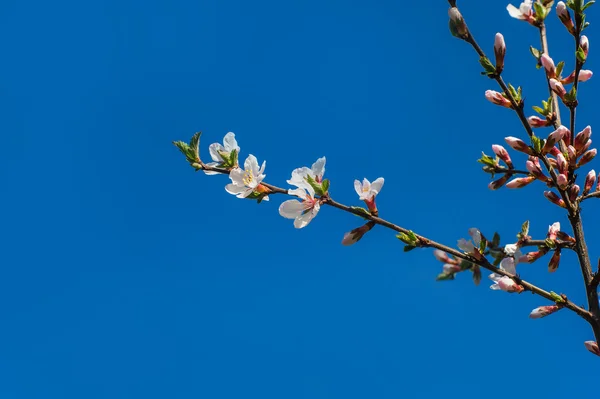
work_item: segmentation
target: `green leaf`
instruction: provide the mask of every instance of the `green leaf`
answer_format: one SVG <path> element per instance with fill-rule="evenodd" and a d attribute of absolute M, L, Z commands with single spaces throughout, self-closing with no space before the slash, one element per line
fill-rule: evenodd
<path fill-rule="evenodd" d="M 484 253 L 487 246 L 487 239 L 484 239 L 486 238 L 482 236 L 480 242 L 479 248 L 479 252 L 483 254 Z"/>
<path fill-rule="evenodd" d="M 571 89 L 568 93 L 565 94 L 565 103 L 572 102 L 576 101 L 577 95 L 577 91 L 575 87 L 573 85 Z"/>
<path fill-rule="evenodd" d="M 481 73 L 484 75 L 491 76 L 496 74 L 496 68 L 487 57 L 480 57 L 479 61 L 485 71 Z"/>
<path fill-rule="evenodd" d="M 544 109 L 537 106 L 534 106 L 532 107 L 534 111 L 535 111 L 539 114 L 543 116 L 546 116 Z"/>
<path fill-rule="evenodd" d="M 564 61 L 560 61 L 556 66 L 556 76 L 559 77 L 560 77 L 565 65 Z"/>
<path fill-rule="evenodd" d="M 324 196 L 324 191 L 321 183 L 316 182 L 312 176 L 308 175 L 305 178 L 310 185 L 314 190 L 316 195 L 320 196 Z"/>
<path fill-rule="evenodd" d="M 496 232 L 495 232 L 492 239 L 492 246 L 494 247 L 498 247 L 500 244 L 500 235 Z"/>
<path fill-rule="evenodd" d="M 447 281 L 454 280 L 455 278 L 455 274 L 453 273 L 448 273 L 442 272 L 436 277 L 436 281 Z"/>
<path fill-rule="evenodd" d="M 370 212 L 366 209 L 361 207 L 355 206 L 351 206 L 350 208 L 358 212 L 367 217 L 371 216 Z"/>
<path fill-rule="evenodd" d="M 189 146 L 192 150 L 195 156 L 196 156 L 196 160 L 200 160 L 199 153 L 199 147 L 201 132 L 198 132 L 194 134 L 190 140 L 190 142 Z"/>
<path fill-rule="evenodd" d="M 586 57 L 585 53 L 581 47 L 582 46 L 579 46 L 576 52 L 576 56 L 577 60 L 580 64 L 584 64 L 586 61 Z"/>
<path fill-rule="evenodd" d="M 547 9 L 541 4 L 536 1 L 533 5 L 533 6 L 535 10 L 536 20 L 538 21 L 542 21 L 546 18 L 547 14 Z"/>
<path fill-rule="evenodd" d="M 531 136 L 531 140 L 532 146 L 534 150 L 535 151 L 539 153 L 541 150 L 543 146 L 543 140 L 536 136 Z"/>
<path fill-rule="evenodd" d="M 530 224 L 530 223 L 528 220 L 523 223 L 521 229 L 521 233 L 524 235 L 522 236 L 527 236 L 529 232 Z"/>
<path fill-rule="evenodd" d="M 582 7 L 582 12 L 584 11 L 595 3 L 595 0 L 591 0 Z"/>
<path fill-rule="evenodd" d="M 328 191 L 330 186 L 330 180 L 328 179 L 324 179 L 322 183 L 322 189 L 325 194 L 329 192 Z"/>
<path fill-rule="evenodd" d="M 228 161 L 230 165 L 228 166 L 235 167 L 238 163 L 238 153 L 237 149 L 233 149 L 230 154 Z"/>

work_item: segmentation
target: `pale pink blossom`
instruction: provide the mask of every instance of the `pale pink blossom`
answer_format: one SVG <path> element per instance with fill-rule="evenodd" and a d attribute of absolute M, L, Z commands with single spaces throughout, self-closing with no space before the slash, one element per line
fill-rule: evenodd
<path fill-rule="evenodd" d="M 544 53 L 540 58 L 541 63 L 545 70 L 548 77 L 551 78 L 555 78 L 556 76 L 556 68 L 554 62 L 552 58 L 547 55 L 549 54 Z"/>
<path fill-rule="evenodd" d="M 580 39 L 580 46 L 582 49 L 586 57 L 587 57 L 589 50 L 589 41 L 587 36 L 583 35 L 582 35 Z"/>
<path fill-rule="evenodd" d="M 510 136 L 505 138 L 505 140 L 509 146 L 518 151 L 525 153 L 529 155 L 533 155 L 533 151 L 531 149 L 524 141 L 514 137 Z"/>
<path fill-rule="evenodd" d="M 517 284 L 512 278 L 500 275 L 500 274 L 493 273 L 488 277 L 495 283 L 489 287 L 493 290 L 500 290 L 511 293 L 517 292 L 518 293 L 522 292 L 524 289 L 521 285 Z M 500 270 L 503 270 L 512 275 L 516 275 L 515 262 L 513 258 L 509 257 L 503 259 L 500 264 Z"/>
<path fill-rule="evenodd" d="M 302 200 L 288 200 L 282 203 L 279 208 L 279 212 L 282 217 L 289 219 L 294 219 L 294 227 L 298 229 L 302 228 L 309 224 L 312 219 L 316 216 L 320 209 L 320 202 L 314 197 L 315 193 L 313 188 L 308 185 L 306 186 L 288 190 L 288 194 L 299 197 Z"/>
<path fill-rule="evenodd" d="M 508 153 L 504 147 L 500 145 L 494 144 L 492 147 L 493 152 L 502 160 L 506 163 L 508 167 L 512 169 L 513 168 L 513 164 L 509 154 Z"/>
<path fill-rule="evenodd" d="M 496 67 L 498 71 L 502 71 L 504 64 L 504 60 L 506 51 L 506 47 L 503 35 L 500 33 L 495 34 L 494 50 L 496 62 Z"/>
<path fill-rule="evenodd" d="M 561 82 L 553 78 L 549 80 L 549 81 L 551 89 L 562 99 L 563 99 L 566 94 L 566 90 Z"/>
<path fill-rule="evenodd" d="M 591 190 L 596 180 L 596 174 L 595 170 L 591 170 L 586 176 L 584 187 L 583 194 L 584 195 L 588 194 Z"/>
<path fill-rule="evenodd" d="M 537 116 L 532 116 L 528 117 L 528 123 L 529 123 L 531 127 L 536 128 L 546 127 L 551 125 L 551 121 L 546 118 L 543 119 Z"/>
<path fill-rule="evenodd" d="M 519 9 L 511 4 L 507 5 L 507 10 L 510 16 L 517 19 L 526 21 L 530 23 L 534 23 L 535 21 L 534 14 L 533 16 L 532 0 L 526 0 L 520 4 Z"/>
<path fill-rule="evenodd" d="M 524 187 L 536 180 L 536 176 L 529 176 L 525 177 L 522 177 L 516 178 L 507 183 L 506 186 L 508 188 L 515 189 Z"/>
<path fill-rule="evenodd" d="M 556 240 L 557 234 L 560 230 L 561 227 L 560 222 L 556 222 L 549 226 L 547 236 L 548 239 L 554 241 Z"/>
<path fill-rule="evenodd" d="M 590 138 L 592 133 L 591 126 L 587 126 L 580 132 L 575 136 L 574 145 L 574 147 L 577 152 L 581 151 Z"/>
<path fill-rule="evenodd" d="M 545 317 L 561 309 L 560 308 L 560 307 L 556 305 L 550 305 L 548 306 L 541 306 L 532 310 L 529 316 L 532 319 L 537 319 Z"/>

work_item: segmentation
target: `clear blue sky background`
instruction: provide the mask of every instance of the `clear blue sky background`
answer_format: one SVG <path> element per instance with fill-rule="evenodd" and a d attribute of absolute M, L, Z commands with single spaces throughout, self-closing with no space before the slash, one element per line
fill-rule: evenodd
<path fill-rule="evenodd" d="M 524 135 L 514 114 L 486 102 L 482 94 L 495 83 L 479 75 L 480 67 L 469 45 L 451 37 L 447 28 L 447 4 L 389 1 L 280 1 L 206 0 L 61 2 L 4 0 L 0 6 L 0 32 L 4 57 L 1 70 L 2 144 L 0 148 L 0 176 L 3 182 L 0 295 L 0 397 L 4 399 L 90 398 L 433 398 L 442 396 L 467 398 L 592 397 L 600 360 L 586 351 L 582 342 L 594 338 L 587 325 L 566 310 L 543 320 L 528 320 L 530 309 L 548 303 L 529 294 L 513 295 L 490 291 L 488 277 L 476 288 L 467 273 L 454 282 L 434 282 L 441 266 L 426 249 L 405 254 L 392 233 L 377 227 L 354 248 L 339 245 L 344 233 L 360 224 L 358 218 L 327 208 L 303 231 L 278 215 L 279 197 L 262 204 L 239 200 L 223 191 L 228 179 L 194 173 L 171 143 L 201 130 L 203 155 L 208 158 L 207 145 L 235 131 L 245 157 L 250 153 L 267 160 L 267 181 L 282 186 L 292 170 L 325 155 L 334 199 L 360 206 L 352 185 L 354 178 L 387 179 L 378 201 L 382 216 L 451 246 L 474 225 L 490 236 L 495 229 L 510 243 L 524 220 L 531 219 L 533 236 L 543 237 L 549 223 L 568 220 L 543 198 L 541 184 L 517 191 L 488 191 L 488 178 L 474 161 L 507 135 Z M 495 32 L 504 32 L 508 46 L 506 80 L 523 86 L 528 107 L 547 97 L 544 81 L 527 49 L 539 41 L 536 30 L 507 16 L 504 1 L 464 2 L 464 13 L 485 50 L 491 52 Z M 555 275 L 548 275 L 545 262 L 520 266 L 520 274 L 534 282 L 584 303 L 576 259 L 568 254 Z M 572 41 L 553 14 L 548 21 L 552 54 L 572 68 Z M 596 77 L 582 86 L 579 128 L 597 122 Z M 593 222 L 600 205 L 591 202 L 585 206 L 586 231 L 596 260 L 600 232 Z M 590 68 L 598 65 L 592 8 Z"/>

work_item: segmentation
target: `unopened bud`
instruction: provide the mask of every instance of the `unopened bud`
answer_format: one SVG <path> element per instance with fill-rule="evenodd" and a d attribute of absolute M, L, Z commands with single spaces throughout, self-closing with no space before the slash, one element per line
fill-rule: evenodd
<path fill-rule="evenodd" d="M 352 245 L 359 241 L 366 233 L 372 229 L 375 223 L 370 220 L 368 223 L 345 234 L 341 244 L 348 246 Z"/>
<path fill-rule="evenodd" d="M 548 78 L 555 78 L 556 76 L 556 68 L 554 62 L 551 57 L 550 57 L 545 53 L 540 57 L 540 61 L 546 72 Z"/>
<path fill-rule="evenodd" d="M 551 121 L 547 118 L 543 119 L 537 116 L 531 116 L 528 118 L 528 122 L 532 128 L 537 128 L 546 127 L 551 125 Z"/>
<path fill-rule="evenodd" d="M 583 195 L 587 195 L 591 190 L 596 180 L 596 174 L 595 170 L 591 170 L 586 176 L 583 193 Z"/>
<path fill-rule="evenodd" d="M 544 195 L 550 202 L 563 208 L 567 208 L 566 207 L 564 200 L 559 197 L 558 195 L 551 191 L 546 191 L 545 190 Z"/>
<path fill-rule="evenodd" d="M 568 186 L 568 177 L 564 174 L 558 174 L 557 177 L 556 182 L 558 187 L 563 190 Z"/>
<path fill-rule="evenodd" d="M 498 179 L 489 183 L 488 188 L 492 190 L 496 190 L 500 188 L 505 185 L 508 180 L 510 179 L 511 175 L 510 173 L 505 174 L 505 175 Z"/>
<path fill-rule="evenodd" d="M 459 11 L 456 7 L 451 7 L 448 12 L 448 14 L 450 19 L 449 24 L 450 30 L 453 36 L 463 39 L 466 39 L 468 36 L 468 29 L 464 20 L 464 19 Z"/>
<path fill-rule="evenodd" d="M 556 233 L 556 237 L 561 240 L 575 243 L 576 242 L 575 238 L 574 238 L 570 236 L 566 233 L 561 231 L 559 231 Z"/>
<path fill-rule="evenodd" d="M 526 167 L 529 172 L 538 179 L 544 181 L 548 180 L 547 179 L 547 178 L 543 173 L 540 167 L 534 162 L 530 160 L 526 161 Z"/>
<path fill-rule="evenodd" d="M 542 248 L 537 251 L 533 252 L 530 252 L 520 257 L 519 260 L 520 263 L 532 263 L 539 259 L 545 255 L 549 252 L 549 248 L 547 247 L 540 247 Z"/>
<path fill-rule="evenodd" d="M 556 156 L 557 166 L 560 173 L 564 173 L 568 172 L 568 163 L 566 159 L 562 153 L 560 153 Z"/>
<path fill-rule="evenodd" d="M 561 252 L 561 248 L 557 247 L 549 262 L 548 267 L 548 271 L 551 273 L 555 272 L 558 269 L 560 260 Z"/>
<path fill-rule="evenodd" d="M 492 90 L 488 90 L 485 92 L 485 96 L 487 100 L 497 105 L 499 105 L 508 108 L 512 108 L 512 103 L 507 98 L 503 96 L 503 94 Z"/>
<path fill-rule="evenodd" d="M 586 348 L 589 351 L 594 354 L 598 356 L 600 356 L 600 349 L 598 345 L 595 341 L 585 341 L 584 344 Z"/>
<path fill-rule="evenodd" d="M 559 1 L 556 7 L 556 12 L 560 20 L 563 24 L 568 30 L 569 32 L 573 34 L 575 30 L 574 25 L 569 12 L 564 2 L 562 1 Z"/>
<path fill-rule="evenodd" d="M 580 39 L 580 46 L 586 57 L 588 56 L 589 48 L 589 41 L 587 37 L 588 36 L 582 35 Z"/>
<path fill-rule="evenodd" d="M 586 164 L 592 160 L 596 155 L 597 154 L 597 150 L 595 148 L 584 153 L 577 164 L 577 167 L 580 167 Z"/>
<path fill-rule="evenodd" d="M 496 61 L 496 69 L 499 74 L 502 70 L 504 65 L 504 60 L 506 51 L 506 47 L 503 35 L 501 33 L 497 33 L 495 37 L 494 48 L 495 57 Z"/>
<path fill-rule="evenodd" d="M 509 168 L 511 169 L 513 168 L 513 164 L 509 154 L 503 146 L 495 144 L 496 145 L 492 145 L 492 149 L 495 154 L 502 160 L 506 163 Z"/>
<path fill-rule="evenodd" d="M 551 148 L 555 146 L 557 142 L 558 142 L 563 139 L 563 138 L 568 131 L 566 127 L 562 125 L 549 135 L 546 141 L 542 150 L 543 153 L 547 153 L 550 152 Z"/>
<path fill-rule="evenodd" d="M 578 77 L 578 81 L 580 82 L 584 82 L 588 80 L 593 76 L 593 72 L 590 70 L 581 70 Z"/>
<path fill-rule="evenodd" d="M 550 79 L 549 81 L 551 89 L 562 99 L 563 99 L 566 94 L 566 90 L 563 85 L 562 83 L 555 79 Z"/>
<path fill-rule="evenodd" d="M 510 136 L 505 138 L 505 140 L 509 146 L 518 151 L 525 153 L 529 155 L 534 155 L 534 154 L 531 148 L 523 141 L 517 138 Z"/>
<path fill-rule="evenodd" d="M 560 307 L 556 305 L 553 305 L 549 306 L 542 306 L 535 309 L 531 312 L 529 317 L 532 319 L 537 319 L 545 317 L 561 309 L 560 308 Z"/>
<path fill-rule="evenodd" d="M 592 133 L 591 126 L 587 126 L 580 132 L 575 136 L 574 144 L 575 150 L 580 151 L 584 146 L 590 138 Z"/>
<path fill-rule="evenodd" d="M 575 184 L 571 186 L 569 193 L 569 198 L 571 202 L 575 202 L 580 191 L 580 187 L 576 184 Z"/>
<path fill-rule="evenodd" d="M 535 176 L 529 176 L 525 177 L 516 178 L 507 183 L 506 186 L 507 188 L 511 188 L 512 189 L 525 187 L 537 179 L 536 178 Z"/>

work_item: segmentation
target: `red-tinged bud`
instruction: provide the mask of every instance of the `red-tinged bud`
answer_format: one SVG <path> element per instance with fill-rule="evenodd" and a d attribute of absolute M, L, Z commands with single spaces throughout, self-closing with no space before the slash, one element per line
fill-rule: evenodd
<path fill-rule="evenodd" d="M 531 116 L 528 118 L 528 122 L 532 128 L 538 128 L 550 126 L 553 123 L 548 119 L 543 119 L 537 116 Z"/>
<path fill-rule="evenodd" d="M 554 62 L 551 57 L 550 57 L 545 53 L 540 57 L 540 61 L 546 72 L 548 78 L 555 78 L 556 76 L 556 68 Z"/>
<path fill-rule="evenodd" d="M 587 195 L 591 190 L 596 180 L 596 174 L 595 170 L 591 170 L 586 176 L 583 193 L 583 195 Z"/>
<path fill-rule="evenodd" d="M 568 186 L 568 177 L 564 174 L 558 174 L 557 177 L 556 181 L 559 188 L 563 190 Z"/>
<path fill-rule="evenodd" d="M 600 192 L 600 176 L 599 174 L 598 179 L 596 184 L 596 188 L 595 190 L 596 192 Z"/>
<path fill-rule="evenodd" d="M 577 167 L 580 167 L 586 164 L 592 160 L 597 154 L 597 150 L 595 148 L 584 153 L 577 164 Z"/>
<path fill-rule="evenodd" d="M 504 65 L 504 60 L 506 51 L 506 47 L 503 35 L 501 33 L 497 33 L 495 37 L 494 47 L 494 51 L 496 60 L 496 69 L 499 74 L 502 70 Z"/>
<path fill-rule="evenodd" d="M 580 46 L 582 49 L 586 57 L 588 56 L 589 48 L 589 41 L 587 37 L 588 36 L 582 35 L 580 39 Z"/>
<path fill-rule="evenodd" d="M 584 82 L 588 80 L 593 76 L 593 72 L 590 70 L 581 70 L 578 76 L 578 81 L 580 82 Z"/>
<path fill-rule="evenodd" d="M 552 158 L 548 158 L 547 160 L 552 169 L 557 169 L 557 164 L 556 159 Z"/>
<path fill-rule="evenodd" d="M 517 138 L 510 136 L 505 138 L 505 140 L 510 147 L 518 151 L 525 153 L 529 155 L 534 155 L 534 154 L 531 148 L 523 141 Z"/>
<path fill-rule="evenodd" d="M 551 88 L 562 100 L 566 94 L 566 90 L 563 85 L 562 83 L 555 79 L 550 79 L 549 82 Z"/>
<path fill-rule="evenodd" d="M 584 344 L 586 348 L 589 351 L 594 354 L 598 356 L 600 356 L 600 349 L 598 345 L 595 341 L 585 341 Z"/>
<path fill-rule="evenodd" d="M 568 163 L 566 159 L 562 153 L 560 153 L 556 156 L 557 166 L 560 173 L 564 173 L 568 172 Z"/>
<path fill-rule="evenodd" d="M 558 195 L 551 191 L 546 191 L 545 190 L 544 195 L 550 202 L 563 208 L 567 208 L 566 207 L 564 200 L 559 197 Z"/>
<path fill-rule="evenodd" d="M 542 150 L 543 153 L 548 153 L 556 144 L 558 142 L 563 139 L 563 138 L 568 131 L 566 127 L 561 125 L 553 132 L 549 135 L 546 141 Z"/>
<path fill-rule="evenodd" d="M 575 79 L 575 71 L 574 71 L 565 78 L 560 79 L 560 81 L 563 85 L 567 85 L 573 83 Z"/>
<path fill-rule="evenodd" d="M 560 308 L 560 307 L 556 305 L 553 305 L 549 306 L 542 306 L 535 309 L 531 312 L 529 317 L 532 319 L 537 319 L 545 317 L 561 309 Z"/>
<path fill-rule="evenodd" d="M 592 140 L 590 139 L 584 146 L 579 152 L 578 150 L 578 154 L 581 154 L 587 151 L 591 145 L 592 144 Z"/>
<path fill-rule="evenodd" d="M 580 187 L 577 185 L 575 184 L 570 188 L 569 193 L 569 198 L 571 202 L 575 202 L 580 191 Z"/>
<path fill-rule="evenodd" d="M 572 35 L 575 31 L 574 25 L 569 12 L 564 2 L 560 1 L 557 5 L 556 8 L 556 12 L 560 20 L 567 29 Z"/>
<path fill-rule="evenodd" d="M 573 146 L 572 145 L 568 145 L 567 148 L 568 163 L 570 166 L 574 166 L 576 165 L 577 157 L 577 152 Z"/>
<path fill-rule="evenodd" d="M 492 190 L 496 190 L 504 186 L 511 176 L 511 174 L 507 173 L 499 179 L 496 180 L 489 183 L 488 188 Z"/>
<path fill-rule="evenodd" d="M 556 237 L 561 240 L 575 243 L 576 242 L 575 238 L 574 238 L 570 236 L 566 233 L 561 231 L 559 231 L 556 233 Z"/>
<path fill-rule="evenodd" d="M 580 132 L 575 136 L 574 144 L 575 150 L 580 151 L 588 141 L 590 138 L 592 133 L 591 126 L 587 126 Z"/>
<path fill-rule="evenodd" d="M 468 38 L 468 29 L 465 22 L 463 17 L 459 11 L 456 7 L 451 7 L 448 12 L 449 17 L 450 19 L 449 23 L 451 32 L 453 36 L 463 39 Z"/>
<path fill-rule="evenodd" d="M 551 148 L 551 149 L 549 153 L 554 156 L 557 156 L 560 152 L 560 150 L 558 148 L 555 147 Z"/>
<path fill-rule="evenodd" d="M 446 252 L 436 249 L 433 253 L 436 259 L 441 262 L 446 264 L 457 265 L 460 263 L 455 259 L 450 258 L 448 254 Z"/>
<path fill-rule="evenodd" d="M 506 187 L 511 189 L 524 187 L 536 180 L 536 176 L 530 176 L 526 177 L 516 178 L 506 184 Z"/>
<path fill-rule="evenodd" d="M 529 172 L 535 177 L 540 180 L 545 181 L 547 181 L 548 178 L 544 175 L 540 167 L 530 160 L 529 159 L 526 163 L 526 167 Z"/>
<path fill-rule="evenodd" d="M 547 247 L 540 247 L 542 248 L 537 251 L 533 252 L 530 252 L 524 255 L 519 258 L 519 263 L 532 263 L 539 259 L 545 255 L 549 252 L 549 248 Z"/>
<path fill-rule="evenodd" d="M 366 233 L 372 229 L 375 223 L 371 221 L 364 225 L 349 232 L 345 234 L 343 239 L 342 244 L 346 246 L 352 245 L 359 241 Z"/>
<path fill-rule="evenodd" d="M 560 260 L 561 252 L 561 248 L 557 247 L 554 253 L 549 262 L 548 267 L 548 271 L 551 273 L 555 272 L 558 269 Z"/>
<path fill-rule="evenodd" d="M 504 147 L 500 145 L 494 144 L 496 145 L 492 145 L 492 149 L 495 154 L 502 160 L 503 160 L 510 169 L 513 169 L 513 164 L 511 159 L 508 153 Z"/>
<path fill-rule="evenodd" d="M 499 105 L 508 108 L 512 108 L 512 105 L 510 101 L 500 93 L 492 90 L 488 90 L 485 92 L 485 96 L 487 100 L 497 105 Z"/>

